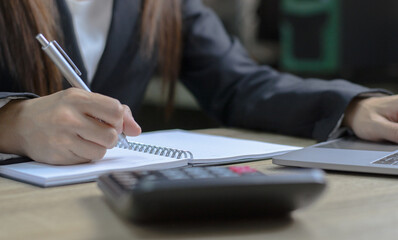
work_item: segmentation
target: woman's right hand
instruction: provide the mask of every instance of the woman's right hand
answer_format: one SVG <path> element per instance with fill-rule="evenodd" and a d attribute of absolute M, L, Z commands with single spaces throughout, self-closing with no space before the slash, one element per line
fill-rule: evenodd
<path fill-rule="evenodd" d="M 36 161 L 52 164 L 63 165 L 82 163 L 100 159 L 105 155 L 107 149 L 114 147 L 118 140 L 118 136 L 122 131 L 128 136 L 136 136 L 141 133 L 141 129 L 132 116 L 130 109 L 115 99 L 100 94 L 87 92 L 76 88 L 71 88 L 46 96 L 28 100 L 14 100 L 0 109 L 0 152 L 27 156 Z"/>

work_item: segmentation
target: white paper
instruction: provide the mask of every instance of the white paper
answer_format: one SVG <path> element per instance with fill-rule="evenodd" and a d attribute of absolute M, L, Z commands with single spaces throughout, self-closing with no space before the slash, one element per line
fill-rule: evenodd
<path fill-rule="evenodd" d="M 141 143 L 163 146 L 190 151 L 194 157 L 192 164 L 210 163 L 232 162 L 236 162 L 252 160 L 258 160 L 275 156 L 289 151 L 301 149 L 301 147 L 269 143 L 257 141 L 240 139 L 189 132 L 181 130 L 167 130 L 165 131 L 150 132 L 133 138 L 129 137 L 129 141 L 143 142 Z"/>

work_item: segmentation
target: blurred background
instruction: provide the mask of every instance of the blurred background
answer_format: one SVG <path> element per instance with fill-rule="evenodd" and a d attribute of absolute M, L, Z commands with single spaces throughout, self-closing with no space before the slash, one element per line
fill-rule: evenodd
<path fill-rule="evenodd" d="M 376 1 L 372 0 L 202 0 L 218 14 L 229 34 L 236 36 L 241 40 L 252 57 L 259 63 L 269 65 L 280 71 L 289 72 L 304 77 L 315 77 L 325 79 L 341 78 L 370 87 L 384 88 L 396 93 L 398 92 L 398 33 L 398 0 L 392 0 Z M 149 87 L 144 103 L 137 120 L 145 131 L 173 128 L 192 129 L 219 127 L 218 123 L 202 112 L 196 102 L 187 90 L 182 86 L 178 84 L 175 109 L 173 116 L 167 121 L 164 116 L 164 98 L 161 93 L 160 79 L 154 78 Z"/>

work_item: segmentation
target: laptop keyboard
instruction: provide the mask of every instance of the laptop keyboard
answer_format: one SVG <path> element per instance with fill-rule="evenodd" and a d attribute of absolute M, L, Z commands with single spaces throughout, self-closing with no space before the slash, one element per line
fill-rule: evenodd
<path fill-rule="evenodd" d="M 372 162 L 372 164 L 376 164 L 393 165 L 398 165 L 398 152 L 397 152 L 395 153 L 394 153 L 390 155 L 384 157 L 376 161 Z"/>

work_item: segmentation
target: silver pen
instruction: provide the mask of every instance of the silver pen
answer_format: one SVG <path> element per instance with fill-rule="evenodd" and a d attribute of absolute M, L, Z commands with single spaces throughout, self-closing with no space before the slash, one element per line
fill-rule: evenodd
<path fill-rule="evenodd" d="M 80 77 L 81 73 L 74 63 L 72 61 L 65 52 L 59 45 L 55 40 L 49 42 L 41 33 L 36 36 L 36 38 L 42 46 L 42 50 L 46 53 L 59 69 L 68 82 L 74 87 L 86 90 L 86 91 L 91 92 L 91 91 Z M 118 137 L 118 147 L 129 148 L 129 143 L 124 133 L 120 133 Z"/>

